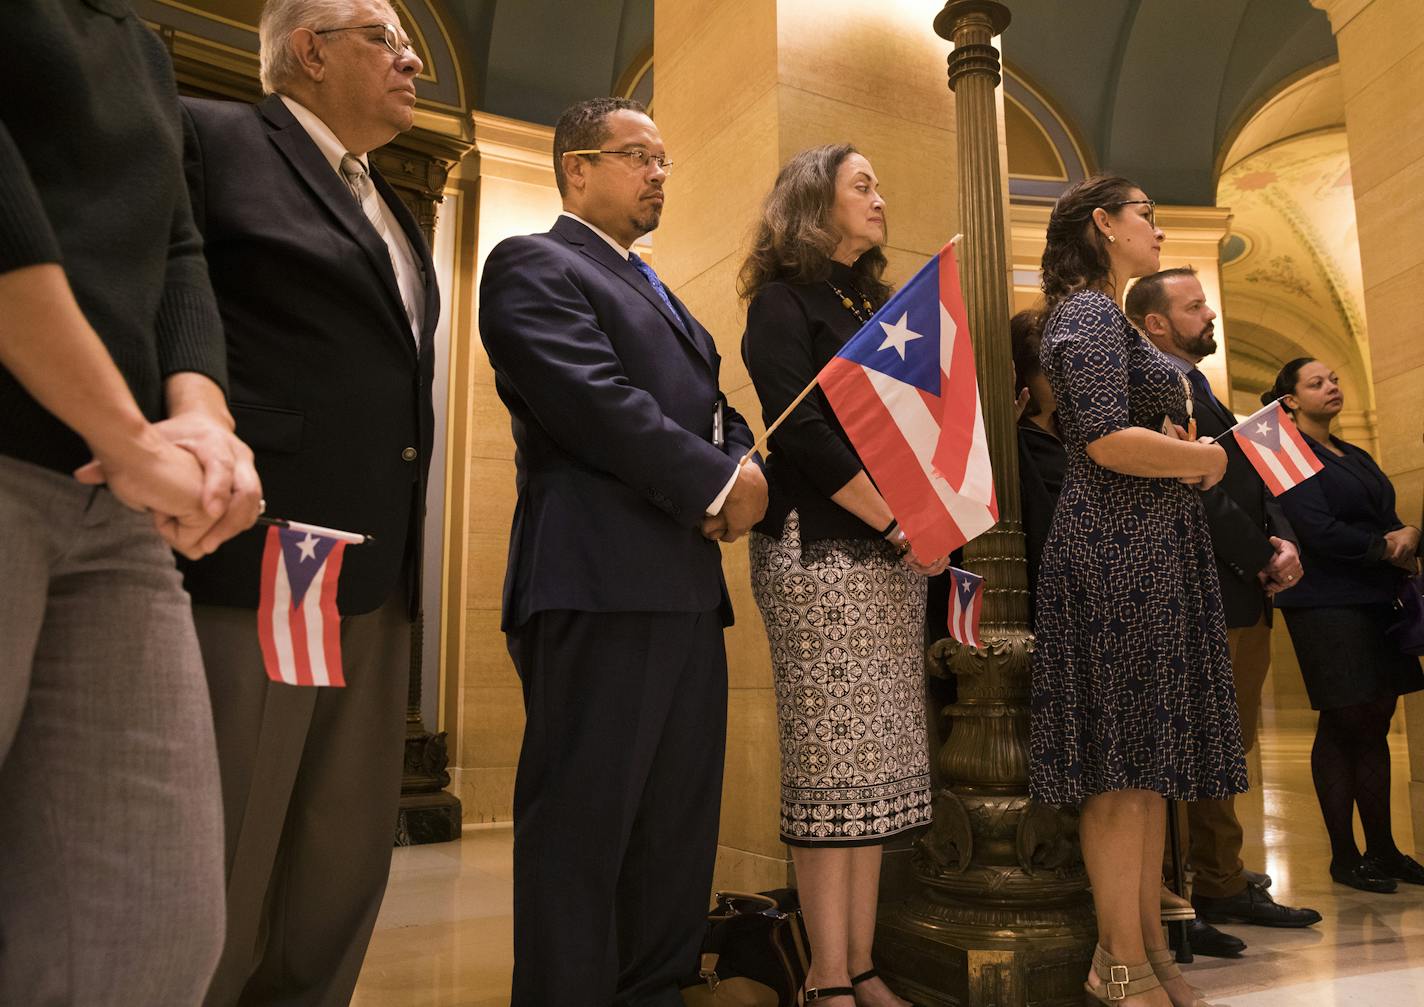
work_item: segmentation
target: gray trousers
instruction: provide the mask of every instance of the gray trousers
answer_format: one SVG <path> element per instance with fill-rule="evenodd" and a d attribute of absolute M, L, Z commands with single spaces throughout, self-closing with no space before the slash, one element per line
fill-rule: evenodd
<path fill-rule="evenodd" d="M 212 721 L 189 605 L 170 551 L 145 515 L 127 510 L 106 490 L 82 486 L 67 475 L 0 456 L 0 777 L 0 1004 L 29 1007 L 198 1004 L 218 957 L 223 935 L 221 815 Z"/>
<path fill-rule="evenodd" d="M 377 611 L 340 620 L 345 688 L 297 687 L 269 681 L 263 668 L 254 610 L 198 605 L 193 612 L 212 694 L 226 823 L 228 932 L 222 958 L 205 1002 L 210 1007 L 281 1004 L 285 1007 L 335 1007 L 349 1003 L 384 894 L 394 842 L 403 762 L 411 625 L 401 591 Z"/>

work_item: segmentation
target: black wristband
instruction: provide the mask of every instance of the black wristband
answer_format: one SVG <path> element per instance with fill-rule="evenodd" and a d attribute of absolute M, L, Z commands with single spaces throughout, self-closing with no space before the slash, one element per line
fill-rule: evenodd
<path fill-rule="evenodd" d="M 882 538 L 888 539 L 891 534 L 898 528 L 898 520 L 892 517 L 891 522 L 883 529 L 879 533 Z"/>

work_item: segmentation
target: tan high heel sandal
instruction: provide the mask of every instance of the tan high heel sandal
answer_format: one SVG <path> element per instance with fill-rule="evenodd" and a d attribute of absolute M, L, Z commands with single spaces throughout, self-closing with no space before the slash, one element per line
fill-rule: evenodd
<path fill-rule="evenodd" d="M 1160 982 L 1151 963 L 1147 962 L 1129 966 L 1113 959 L 1099 944 L 1093 955 L 1093 969 L 1099 980 L 1099 986 L 1084 983 L 1088 1004 L 1113 1004 L 1160 987 Z"/>
<path fill-rule="evenodd" d="M 1147 953 L 1149 963 L 1159 981 L 1166 981 L 1183 975 L 1175 960 L 1175 953 L 1169 949 L 1160 949 L 1156 950 L 1148 949 Z M 1198 996 L 1193 1001 L 1191 1007 L 1215 1007 L 1207 1001 Z M 1192 987 L 1193 995 L 1198 992 Z"/>

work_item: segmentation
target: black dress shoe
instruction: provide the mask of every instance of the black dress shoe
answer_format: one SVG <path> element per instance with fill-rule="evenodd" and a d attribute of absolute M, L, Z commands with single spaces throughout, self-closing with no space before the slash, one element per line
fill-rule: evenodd
<path fill-rule="evenodd" d="M 1307 927 L 1321 921 L 1321 915 L 1313 909 L 1284 906 L 1274 901 L 1266 890 L 1248 882 L 1240 893 L 1227 897 L 1194 896 L 1193 903 L 1200 917 L 1210 923 L 1240 922 L 1262 926 L 1289 928 Z"/>
<path fill-rule="evenodd" d="M 1220 931 L 1199 917 L 1186 924 L 1187 934 L 1192 953 L 1210 957 L 1231 958 L 1239 957 L 1246 948 L 1246 943 L 1233 935 Z M 1175 925 L 1168 928 L 1171 945 L 1175 950 L 1179 943 L 1178 934 L 1180 928 Z"/>
<path fill-rule="evenodd" d="M 1374 877 L 1385 879 L 1396 879 L 1410 884 L 1424 885 L 1424 866 L 1405 854 L 1398 852 L 1391 856 L 1382 856 L 1366 853 L 1361 862 L 1361 868 Z"/>
<path fill-rule="evenodd" d="M 1332 864 L 1330 874 L 1334 881 L 1365 892 L 1384 894 L 1393 893 L 1397 891 L 1397 882 L 1392 878 L 1380 873 L 1363 859 L 1347 867 L 1338 867 Z"/>

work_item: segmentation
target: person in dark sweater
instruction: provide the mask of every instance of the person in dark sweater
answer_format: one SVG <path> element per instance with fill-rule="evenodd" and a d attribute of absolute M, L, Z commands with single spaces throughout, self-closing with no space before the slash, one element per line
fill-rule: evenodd
<path fill-rule="evenodd" d="M 8 8 L 6 27 L 25 42 L 5 63 L 0 86 L 0 558 L 8 583 L 0 617 L 0 883 L 0 1003 L 169 1004 L 198 1002 L 216 961 L 223 931 L 221 808 L 208 697 L 190 613 L 169 546 L 198 557 L 257 518 L 260 486 L 226 409 L 223 338 L 182 178 L 177 96 L 165 49 L 122 0 L 57 0 Z"/>
<path fill-rule="evenodd" d="M 1301 357 L 1285 364 L 1262 402 L 1280 398 L 1323 469 L 1280 497 L 1280 503 L 1297 534 L 1308 577 L 1274 598 L 1283 612 L 1312 708 L 1320 712 L 1311 754 L 1312 775 L 1331 845 L 1330 877 L 1337 883 L 1368 892 L 1393 893 L 1399 881 L 1424 885 L 1424 867 L 1396 847 L 1391 823 L 1388 730 L 1400 696 L 1424 688 L 1419 658 L 1403 654 L 1385 634 L 1395 617 L 1393 602 L 1401 579 L 1417 569 L 1420 529 L 1403 524 L 1395 511 L 1395 487 L 1367 452 L 1331 434 L 1330 427 L 1344 405 L 1337 374 L 1321 361 Z M 1356 845 L 1353 821 L 1357 809 L 1366 841 L 1363 856 Z"/>
<path fill-rule="evenodd" d="M 804 999 L 826 1000 L 828 1007 L 898 1007 L 904 1003 L 879 980 L 871 960 L 882 846 L 891 837 L 930 823 L 930 800 L 923 652 L 927 577 L 944 571 L 947 557 L 916 557 L 820 390 L 807 396 L 771 437 L 767 473 L 771 501 L 750 542 L 753 591 L 769 637 L 781 741 L 781 835 L 793 854 L 813 959 Z M 829 145 L 800 152 L 783 167 L 767 199 L 751 252 L 741 270 L 741 292 L 749 304 L 742 353 L 769 426 L 890 295 L 884 280 L 885 207 L 871 164 L 849 145 Z"/>
<path fill-rule="evenodd" d="M 1009 322 L 1015 375 L 1016 402 L 1019 410 L 1018 437 L 1021 501 L 1029 590 L 1029 611 L 1033 612 L 1033 594 L 1039 561 L 1061 488 L 1067 461 L 1056 418 L 1056 403 L 1051 386 L 1043 373 L 1039 359 L 1043 317 L 1038 311 L 1026 310 L 1014 315 Z"/>

